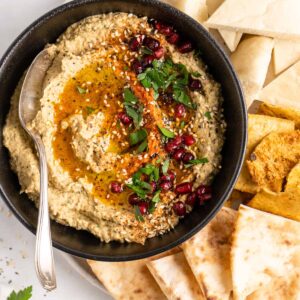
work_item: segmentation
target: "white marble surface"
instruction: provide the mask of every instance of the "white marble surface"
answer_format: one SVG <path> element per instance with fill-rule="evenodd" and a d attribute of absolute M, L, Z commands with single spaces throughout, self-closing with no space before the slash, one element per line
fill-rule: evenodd
<path fill-rule="evenodd" d="M 32 284 L 33 288 L 33 300 L 39 300 L 43 299 L 54 300 L 63 300 L 67 299 L 78 300 L 84 299 L 93 300 L 106 300 L 111 299 L 88 282 L 75 272 L 65 260 L 59 251 L 55 249 L 55 260 L 56 266 L 58 287 L 55 291 L 48 293 L 42 289 L 35 275 L 34 262 L 34 246 L 35 240 L 33 235 L 26 229 L 21 224 L 8 210 L 2 199 L 0 199 L 0 300 L 5 300 L 9 292 L 13 289 L 18 290 Z M 63 3 L 63 0 L 0 0 L 0 57 L 9 45 L 17 36 L 26 27 L 33 21 L 47 11 Z"/>

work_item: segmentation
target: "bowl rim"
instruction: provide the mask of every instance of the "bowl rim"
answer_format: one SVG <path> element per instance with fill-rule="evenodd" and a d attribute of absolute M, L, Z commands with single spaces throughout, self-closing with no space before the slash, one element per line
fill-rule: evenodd
<path fill-rule="evenodd" d="M 200 230 L 205 227 L 221 208 L 226 200 L 228 195 L 232 191 L 237 180 L 242 167 L 245 155 L 248 135 L 247 130 L 247 123 L 248 118 L 247 111 L 244 99 L 245 99 L 241 84 L 235 71 L 226 53 L 205 28 L 198 22 L 183 12 L 168 4 L 157 0 L 134 0 L 138 3 L 143 3 L 163 9 L 173 10 L 178 14 L 182 16 L 202 33 L 223 59 L 229 70 L 235 83 L 235 88 L 239 96 L 242 114 L 242 137 L 240 150 L 238 154 L 238 158 L 235 163 L 235 169 L 230 180 L 218 202 L 211 211 L 207 214 L 203 220 L 189 231 L 172 242 L 164 246 L 158 247 L 152 250 L 147 250 L 141 253 L 115 256 L 109 255 L 98 255 L 88 254 L 82 251 L 74 249 L 52 239 L 53 246 L 58 249 L 69 254 L 88 259 L 113 262 L 122 261 L 129 261 L 147 258 L 166 251 L 178 246 L 193 236 Z M 9 58 L 11 53 L 28 34 L 32 30 L 38 27 L 53 17 L 65 11 L 75 7 L 93 3 L 107 2 L 108 0 L 76 0 L 68 2 L 46 12 L 24 29 L 13 41 L 4 53 L 0 61 L 0 71 Z M 19 221 L 32 233 L 36 234 L 36 228 L 29 223 L 25 219 L 12 203 L 9 198 L 5 193 L 0 183 L 0 196 Z M 117 0 L 109 0 L 110 1 L 119 1 Z"/>

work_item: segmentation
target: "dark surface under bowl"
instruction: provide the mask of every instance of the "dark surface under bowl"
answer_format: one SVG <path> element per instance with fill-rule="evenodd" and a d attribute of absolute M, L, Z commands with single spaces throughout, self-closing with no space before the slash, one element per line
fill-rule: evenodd
<path fill-rule="evenodd" d="M 8 151 L 4 148 L 3 143 L 2 131 L 9 108 L 10 99 L 17 84 L 22 74 L 30 64 L 32 60 L 44 47 L 46 43 L 53 43 L 60 34 L 64 32 L 67 27 L 85 17 L 96 14 L 119 11 L 128 12 L 172 23 L 181 33 L 192 40 L 197 48 L 201 50 L 202 55 L 215 79 L 221 83 L 223 92 L 225 117 L 228 126 L 226 134 L 226 140 L 223 150 L 223 167 L 213 182 L 213 200 L 201 209 L 195 209 L 192 213 L 182 220 L 174 230 L 160 237 L 156 237 L 148 240 L 145 245 L 112 242 L 108 244 L 102 243 L 97 238 L 85 231 L 80 231 L 64 226 L 52 221 L 51 227 L 54 246 L 66 252 L 79 256 L 96 260 L 115 261 L 132 260 L 154 255 L 169 249 L 183 242 L 204 227 L 221 207 L 232 189 L 239 173 L 242 164 L 246 141 L 247 129 L 246 131 L 247 117 L 240 86 L 232 67 L 224 53 L 204 28 L 191 18 L 166 4 L 153 0 L 122 0 L 105 0 L 91 1 L 74 1 L 57 8 L 44 15 L 30 26 L 15 40 L 0 62 L 0 180 L 1 194 L 9 207 L 17 217 L 31 232 L 35 232 L 38 211 L 25 194 L 20 194 L 20 188 L 17 177 L 10 168 Z"/>

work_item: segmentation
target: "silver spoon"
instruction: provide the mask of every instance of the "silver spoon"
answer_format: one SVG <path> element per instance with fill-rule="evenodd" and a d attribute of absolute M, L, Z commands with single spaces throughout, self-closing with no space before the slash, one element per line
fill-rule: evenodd
<path fill-rule="evenodd" d="M 29 126 L 30 122 L 34 119 L 40 107 L 40 100 L 42 93 L 42 87 L 46 72 L 52 63 L 52 59 L 46 50 L 44 50 L 39 53 L 32 63 L 25 77 L 22 88 L 19 101 L 19 117 L 21 125 L 33 140 L 34 141 L 39 158 L 40 180 L 40 192 L 39 211 L 36 237 L 35 260 L 36 273 L 42 285 L 46 290 L 50 291 L 56 288 L 56 280 L 54 264 L 50 225 L 48 203 L 48 173 L 45 149 L 40 135 L 34 129 Z"/>

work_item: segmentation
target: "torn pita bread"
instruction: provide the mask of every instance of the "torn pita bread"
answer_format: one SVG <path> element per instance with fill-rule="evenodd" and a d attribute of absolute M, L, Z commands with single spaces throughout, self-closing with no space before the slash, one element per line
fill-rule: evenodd
<path fill-rule="evenodd" d="M 232 31 L 228 30 L 219 30 L 220 34 L 224 40 L 227 46 L 230 50 L 232 52 L 234 52 L 236 49 L 242 37 L 242 33 Z"/>
<path fill-rule="evenodd" d="M 232 289 L 232 288 L 229 253 L 230 253 L 231 241 L 231 237 L 234 227 L 237 212 L 229 208 L 224 207 L 220 211 L 210 223 L 196 235 L 182 245 L 183 250 L 187 260 L 198 282 L 201 286 L 207 299 L 224 300 L 229 299 Z"/>
<path fill-rule="evenodd" d="M 262 114 L 271 116 L 279 118 L 291 120 L 295 122 L 295 125 L 296 129 L 300 129 L 300 110 L 297 110 L 292 108 L 272 105 L 267 103 L 261 103 L 259 107 L 259 108 L 258 112 Z"/>
<path fill-rule="evenodd" d="M 299 19 L 300 4 L 299 0 L 230 0 L 226 0 L 212 16 L 208 20 L 206 23 L 208 27 L 219 29 L 224 29 L 265 36 L 292 39 L 300 38 L 300 17 Z"/>
<path fill-rule="evenodd" d="M 289 272 L 288 276 L 278 277 L 274 279 L 267 285 L 261 288 L 254 292 L 245 299 L 248 300 L 300 300 L 300 269 L 295 272 Z"/>
<path fill-rule="evenodd" d="M 211 16 L 221 5 L 224 1 L 225 0 L 206 0 L 206 3 L 208 11 L 208 15 Z"/>
<path fill-rule="evenodd" d="M 271 193 L 266 191 L 262 191 L 255 195 L 255 196 L 247 205 L 254 208 L 267 212 L 291 219 L 293 220 L 300 221 L 300 189 L 294 189 L 290 188 L 289 190 L 281 193 Z"/>
<path fill-rule="evenodd" d="M 300 223 L 248 207 L 242 205 L 239 210 L 234 232 L 231 251 L 231 265 L 234 295 L 234 299 L 244 299 L 249 295 L 260 288 L 270 283 L 273 278 L 284 276 L 300 267 Z"/>
<path fill-rule="evenodd" d="M 253 196 L 252 194 L 242 192 L 234 189 L 231 194 L 227 200 L 224 205 L 227 207 L 233 208 L 234 209 L 238 209 L 238 208 L 241 203 L 245 203 L 249 201 Z"/>
<path fill-rule="evenodd" d="M 280 73 L 292 65 L 297 61 L 300 59 L 300 40 L 298 41 L 289 40 L 275 39 L 274 44 L 274 66 L 275 74 L 279 74 Z"/>
<path fill-rule="evenodd" d="M 261 90 L 258 96 L 258 100 L 269 103 L 273 105 L 281 106 L 285 107 L 289 107 L 300 110 L 300 101 L 299 97 L 300 93 L 300 61 L 299 61 L 284 72 L 280 75 L 274 80 Z"/>
<path fill-rule="evenodd" d="M 274 59 L 271 58 L 270 62 L 266 76 L 265 80 L 263 85 L 264 87 L 274 80 L 276 77 L 274 65 Z M 274 50 L 273 53 L 272 57 L 274 57 Z"/>
<path fill-rule="evenodd" d="M 166 299 L 166 298 L 149 271 L 145 264 L 153 259 L 157 259 L 167 255 L 173 254 L 178 252 L 180 248 L 174 248 L 172 250 L 160 255 L 145 259 L 125 262 L 106 262 L 87 260 L 87 262 L 96 276 L 114 298 L 118 300 L 139 300 L 143 299 L 148 300 Z"/>
<path fill-rule="evenodd" d="M 280 131 L 293 130 L 295 126 L 294 122 L 289 120 L 281 119 L 268 116 L 248 114 L 248 139 L 246 151 L 245 156 L 245 160 L 247 160 L 254 149 L 262 139 L 270 133 L 274 131 Z M 245 192 L 253 194 L 257 193 L 260 189 L 256 183 L 252 179 L 245 163 L 244 163 L 241 170 L 240 175 L 235 186 L 235 189 Z"/>
<path fill-rule="evenodd" d="M 265 80 L 271 58 L 271 55 L 273 47 L 273 40 L 266 37 L 262 37 L 254 36 L 243 40 L 239 45 L 237 49 L 231 56 L 231 60 L 235 69 L 237 72 L 243 88 L 246 100 L 247 107 L 249 107 L 254 100 L 256 100 L 256 97 L 262 88 Z"/>
<path fill-rule="evenodd" d="M 209 32 L 219 44 L 226 54 L 229 56 L 231 55 L 231 52 L 227 46 L 224 40 L 220 34 L 218 30 L 212 29 L 208 29 Z"/>
<path fill-rule="evenodd" d="M 300 162 L 296 165 L 295 165 L 288 175 L 287 178 L 287 182 L 285 187 L 285 191 L 288 191 L 292 189 L 299 189 L 300 191 Z"/>
<path fill-rule="evenodd" d="M 246 161 L 248 169 L 253 181 L 257 183 L 261 188 L 278 193 L 278 192 L 282 191 L 284 180 L 291 170 L 300 160 L 300 130 L 291 130 L 293 131 L 277 132 L 272 132 L 261 141 L 250 155 L 248 160 Z"/>
<path fill-rule="evenodd" d="M 182 252 L 172 255 L 156 260 L 147 263 L 148 268 L 158 284 L 168 299 L 189 300 L 193 300 L 195 299 L 202 300 L 206 299 L 189 266 L 183 253 Z"/>

